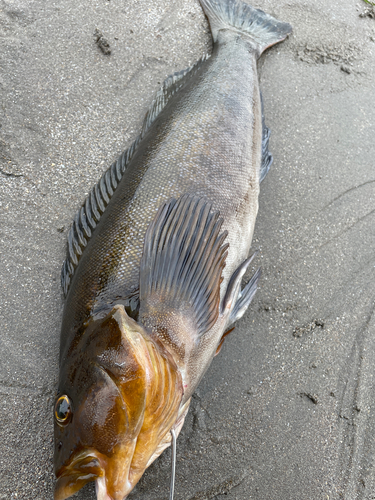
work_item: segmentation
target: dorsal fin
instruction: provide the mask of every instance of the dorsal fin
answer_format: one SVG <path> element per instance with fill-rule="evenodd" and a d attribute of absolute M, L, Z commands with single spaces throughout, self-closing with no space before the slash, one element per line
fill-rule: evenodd
<path fill-rule="evenodd" d="M 164 82 L 145 117 L 140 134 L 128 149 L 123 152 L 119 157 L 102 176 L 98 183 L 93 187 L 82 206 L 76 214 L 68 235 L 67 256 L 63 264 L 61 274 L 61 284 L 65 297 L 69 289 L 69 286 L 80 258 L 92 234 L 121 179 L 140 142 L 149 129 L 156 118 L 171 98 L 196 72 L 204 61 L 208 59 L 210 55 L 204 55 L 198 62 L 186 69 L 169 76 Z"/>
<path fill-rule="evenodd" d="M 122 177 L 127 165 L 134 153 L 140 139 L 139 136 L 128 149 L 121 154 L 117 161 L 113 163 L 109 169 L 104 173 L 99 181 L 92 189 L 81 207 L 76 214 L 68 235 L 67 253 L 67 257 L 63 264 L 61 274 L 61 283 L 65 297 L 69 288 L 70 283 L 79 260 L 93 232 Z"/>
<path fill-rule="evenodd" d="M 192 327 L 199 337 L 212 328 L 219 316 L 220 286 L 227 253 L 228 244 L 223 245 L 227 232 L 220 233 L 223 220 L 218 212 L 212 213 L 210 204 L 197 197 L 185 195 L 177 201 L 172 199 L 162 205 L 146 233 L 143 254 L 140 267 L 140 307 L 139 320 L 154 332 L 168 332 L 169 336 L 176 336 L 181 330 Z"/>
<path fill-rule="evenodd" d="M 206 54 L 193 65 L 185 69 L 170 75 L 164 82 L 152 103 L 149 110 L 146 115 L 143 125 L 141 135 L 145 134 L 161 111 L 166 105 L 170 99 L 179 89 L 185 85 L 190 78 L 194 76 L 201 66 L 203 62 L 210 58 L 210 54 Z"/>

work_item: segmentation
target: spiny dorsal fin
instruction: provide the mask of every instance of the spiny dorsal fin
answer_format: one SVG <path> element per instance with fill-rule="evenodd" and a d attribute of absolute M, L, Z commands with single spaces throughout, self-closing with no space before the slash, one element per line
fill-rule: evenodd
<path fill-rule="evenodd" d="M 186 69 L 169 76 L 163 84 L 145 117 L 141 132 L 129 148 L 122 153 L 119 157 L 102 176 L 98 183 L 93 187 L 82 206 L 77 213 L 68 234 L 67 257 L 63 264 L 61 274 L 61 283 L 64 295 L 68 294 L 69 286 L 80 258 L 93 232 L 121 179 L 128 164 L 132 158 L 140 142 L 169 100 L 185 83 L 187 77 L 192 77 L 204 61 L 211 56 L 205 54 L 198 62 Z"/>
<path fill-rule="evenodd" d="M 134 153 L 140 139 L 139 136 L 128 149 L 121 154 L 117 161 L 113 163 L 109 169 L 104 173 L 99 181 L 92 189 L 82 206 L 78 211 L 73 222 L 68 235 L 68 242 L 67 257 L 62 267 L 61 276 L 61 283 L 65 297 L 69 288 L 70 283 L 81 256 L 92 234 L 121 179 L 127 165 Z"/>
<path fill-rule="evenodd" d="M 228 244 L 223 245 L 227 232 L 220 233 L 223 220 L 218 212 L 212 213 L 210 204 L 199 198 L 186 195 L 177 201 L 172 199 L 162 205 L 146 233 L 143 254 L 140 267 L 140 308 L 139 319 L 147 327 L 156 332 L 170 330 L 173 337 L 180 328 L 184 329 L 187 322 L 195 329 L 195 333 L 199 336 L 210 330 L 215 323 L 219 314 L 220 286 L 227 253 Z"/>

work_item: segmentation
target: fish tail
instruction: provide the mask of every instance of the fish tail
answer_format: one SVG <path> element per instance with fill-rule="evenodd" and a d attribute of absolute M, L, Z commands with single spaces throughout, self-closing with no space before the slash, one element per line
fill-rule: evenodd
<path fill-rule="evenodd" d="M 254 8 L 240 0 L 199 0 L 209 20 L 214 43 L 216 42 L 219 30 L 226 29 L 232 29 L 248 34 L 255 44 L 258 51 L 259 55 L 269 47 L 283 40 L 292 32 L 292 28 L 290 24 L 276 20 L 276 19 L 260 10 Z"/>

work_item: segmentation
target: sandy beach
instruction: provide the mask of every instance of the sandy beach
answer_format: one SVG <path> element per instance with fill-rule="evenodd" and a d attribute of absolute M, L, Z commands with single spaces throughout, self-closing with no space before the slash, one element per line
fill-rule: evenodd
<path fill-rule="evenodd" d="M 261 186 L 260 206 L 252 248 L 260 250 L 252 270 L 262 265 L 263 273 L 257 294 L 247 313 L 227 339 L 197 391 L 177 445 L 176 500 L 335 500 L 366 500 L 375 499 L 375 223 L 375 10 L 363 1 L 258 0 L 251 4 L 292 25 L 294 33 L 283 43 L 268 50 L 259 61 L 259 74 L 274 163 Z M 64 301 L 60 285 L 60 268 L 65 257 L 67 233 L 76 211 L 100 176 L 137 135 L 153 97 L 166 77 L 189 66 L 213 48 L 208 23 L 197 0 L 80 1 L 2 0 L 0 12 L 0 500 L 45 500 L 53 498 L 53 409 L 58 373 L 59 334 Z M 170 456 L 169 449 L 150 467 L 129 497 L 133 500 L 166 500 L 169 494 Z M 79 500 L 95 499 L 94 484 L 87 486 L 74 497 Z"/>

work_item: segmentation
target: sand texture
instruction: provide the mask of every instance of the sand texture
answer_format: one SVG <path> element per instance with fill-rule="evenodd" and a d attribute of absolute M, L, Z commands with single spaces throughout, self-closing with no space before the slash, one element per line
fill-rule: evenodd
<path fill-rule="evenodd" d="M 253 5 L 293 25 L 294 33 L 283 43 L 267 51 L 258 64 L 274 163 L 262 185 L 253 248 L 261 250 L 254 265 L 264 267 L 260 287 L 248 312 L 226 340 L 197 391 L 178 443 L 175 500 L 235 499 L 240 500 L 366 500 L 375 499 L 375 305 L 375 19 L 369 6 L 362 1 L 284 0 L 258 0 Z M 84 0 L 78 1 L 0 0 L 0 500 L 45 500 L 53 498 L 53 406 L 58 374 L 59 335 L 63 305 L 59 274 L 65 254 L 67 232 L 77 209 L 100 176 L 138 134 L 144 116 L 159 86 L 170 73 L 187 67 L 213 48 L 208 24 L 196 0 Z M 167 500 L 169 492 L 170 451 L 166 451 L 148 470 L 129 498 L 133 500 Z M 95 499 L 92 484 L 75 495 L 77 500 Z"/>

